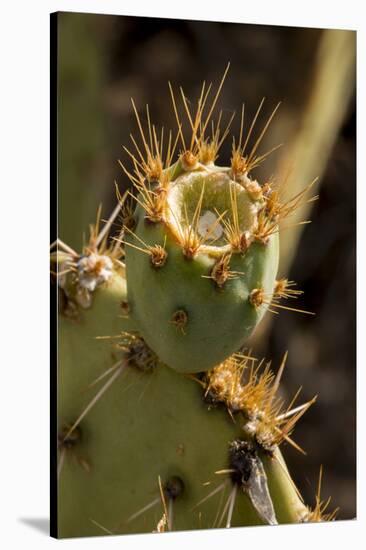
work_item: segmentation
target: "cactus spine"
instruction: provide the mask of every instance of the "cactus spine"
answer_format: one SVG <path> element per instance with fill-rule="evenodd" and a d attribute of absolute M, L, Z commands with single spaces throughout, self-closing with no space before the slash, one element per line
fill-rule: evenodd
<path fill-rule="evenodd" d="M 243 347 L 267 310 L 277 310 L 281 299 L 295 298 L 300 294 L 287 279 L 277 279 L 280 220 L 290 215 L 303 200 L 308 189 L 284 204 L 270 183 L 260 184 L 249 174 L 270 152 L 257 156 L 258 148 L 277 107 L 260 132 L 250 153 L 246 152 L 263 100 L 245 137 L 243 108 L 238 145 L 234 141 L 230 166 L 224 168 L 215 164 L 220 146 L 228 134 L 229 126 L 220 134 L 221 113 L 208 138 L 208 129 L 227 70 L 209 107 L 209 89 L 203 85 L 195 113 L 190 112 L 183 90 L 181 94 L 191 131 L 190 143 L 185 140 L 172 87 L 171 94 L 179 128 L 175 137 L 170 133 L 164 153 L 164 137 L 151 122 L 147 109 L 148 128 L 145 132 L 134 105 L 142 146 L 132 137 L 136 153 L 126 150 L 133 162 L 133 172 L 123 167 L 135 189 L 122 197 L 118 192 L 119 203 L 108 222 L 100 229 L 100 210 L 89 241 L 80 255 L 59 240 L 51 258 L 57 277 L 60 299 L 59 395 L 59 533 L 61 537 L 174 530 L 328 520 L 319 490 L 314 511 L 305 505 L 290 476 L 279 448 L 284 441 L 303 452 L 291 436 L 296 423 L 314 402 L 315 398 L 301 405 L 284 404 L 278 393 L 287 355 L 275 374 L 268 362 L 257 360 Z M 119 214 L 123 221 L 121 231 L 110 240 L 111 226 Z M 180 140 L 182 149 L 175 162 L 174 156 Z"/>

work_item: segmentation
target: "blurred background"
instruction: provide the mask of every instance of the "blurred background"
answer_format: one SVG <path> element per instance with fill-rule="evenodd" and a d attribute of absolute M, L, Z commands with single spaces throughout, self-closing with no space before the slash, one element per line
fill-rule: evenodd
<path fill-rule="evenodd" d="M 285 229 L 281 235 L 281 258 L 280 275 L 296 281 L 304 294 L 292 306 L 316 312 L 316 317 L 282 310 L 276 317 L 269 312 L 250 343 L 255 356 L 271 358 L 276 370 L 285 351 L 290 352 L 282 383 L 284 397 L 289 398 L 303 385 L 302 399 L 307 400 L 317 394 L 319 399 L 298 424 L 293 438 L 308 452 L 306 457 L 285 444 L 283 451 L 291 473 L 307 504 L 313 505 L 320 465 L 324 468 L 322 498 L 333 497 L 329 510 L 340 506 L 337 520 L 356 517 L 356 442 L 355 427 L 356 369 L 355 346 L 356 191 L 355 146 L 356 125 L 355 102 L 355 31 L 345 31 L 115 16 L 59 13 L 58 28 L 59 112 L 59 146 L 58 217 L 60 238 L 79 251 L 101 201 L 105 218 L 116 204 L 114 180 L 123 191 L 129 184 L 116 160 L 129 161 L 121 146 L 131 144 L 129 133 L 138 134 L 130 100 L 132 96 L 145 121 L 144 108 L 148 102 L 153 122 L 175 130 L 176 126 L 169 95 L 168 80 L 177 89 L 182 84 L 186 95 L 193 103 L 197 100 L 203 80 L 217 85 L 229 60 L 231 67 L 218 103 L 226 121 L 236 111 L 232 132 L 238 136 L 241 104 L 245 102 L 248 124 L 262 98 L 267 97 L 258 124 L 258 132 L 278 102 L 282 104 L 261 146 L 261 153 L 278 144 L 283 144 L 253 175 L 262 183 L 274 174 L 279 182 L 286 178 L 289 196 L 295 195 L 315 178 L 319 178 L 312 191 L 319 199 L 299 211 L 292 221 L 311 219 L 311 224 Z M 227 139 L 220 153 L 219 164 L 228 164 L 232 140 Z"/>

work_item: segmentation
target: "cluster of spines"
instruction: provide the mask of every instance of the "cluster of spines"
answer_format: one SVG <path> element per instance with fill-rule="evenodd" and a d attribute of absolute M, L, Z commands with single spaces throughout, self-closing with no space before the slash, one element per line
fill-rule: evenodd
<path fill-rule="evenodd" d="M 271 364 L 263 361 L 258 362 L 251 355 L 235 354 L 200 378 L 192 377 L 204 388 L 204 400 L 211 405 L 223 404 L 235 423 L 242 423 L 243 436 L 229 443 L 227 467 L 214 473 L 226 475 L 226 480 L 216 487 L 196 505 L 199 506 L 219 492 L 223 493 L 231 482 L 231 489 L 219 522 L 219 526 L 226 515 L 226 527 L 230 527 L 238 489 L 244 490 L 258 514 L 265 523 L 277 524 L 271 495 L 268 489 L 267 478 L 260 456 L 262 452 L 277 461 L 275 450 L 285 441 L 304 454 L 303 449 L 292 439 L 291 435 L 297 422 L 316 400 L 316 396 L 302 405 L 294 406 L 300 390 L 295 395 L 288 406 L 284 407 L 284 402 L 278 395 L 280 382 L 286 363 L 287 355 L 286 353 L 276 375 L 271 369 Z M 321 500 L 322 467 L 321 467 L 314 508 L 306 507 L 304 513 L 298 518 L 298 522 L 312 522 L 333 521 L 338 513 L 338 508 L 331 512 L 326 512 L 330 503 L 330 497 L 325 501 Z M 292 483 L 301 501 L 303 500 L 296 486 Z M 240 421 L 236 416 L 240 414 Z M 280 460 L 278 465 L 283 466 Z"/>
<path fill-rule="evenodd" d="M 113 271 L 120 271 L 123 275 L 125 267 L 123 261 L 124 251 L 121 245 L 120 238 L 123 229 L 119 232 L 119 236 L 112 243 L 109 238 L 111 227 L 121 211 L 123 204 L 118 202 L 117 207 L 101 229 L 101 205 L 98 209 L 95 224 L 91 224 L 89 229 L 90 233 L 88 242 L 83 246 L 82 253 L 78 253 L 60 239 L 51 244 L 51 273 L 57 280 L 59 288 L 63 291 L 64 302 L 62 312 L 70 318 L 77 319 L 79 315 L 79 308 L 91 308 L 94 290 L 112 279 Z"/>
<path fill-rule="evenodd" d="M 217 124 L 212 124 L 211 138 L 207 137 L 207 130 L 218 100 L 229 67 L 228 65 L 209 108 L 208 101 L 212 86 L 203 84 L 194 115 L 190 110 L 184 91 L 180 88 L 185 113 L 188 119 L 191 136 L 189 144 L 185 139 L 182 128 L 183 123 L 180 117 L 172 86 L 169 84 L 178 129 L 175 138 L 170 131 L 166 150 L 164 154 L 164 127 L 159 134 L 155 125 L 151 123 L 149 109 L 146 107 L 147 128 L 145 132 L 134 102 L 132 102 L 142 143 L 141 147 L 131 134 L 131 139 L 135 149 L 135 153 L 125 148 L 134 166 L 130 172 L 120 160 L 121 166 L 132 183 L 135 193 L 131 193 L 136 201 L 143 209 L 147 220 L 154 223 L 166 223 L 167 216 L 174 215 L 170 210 L 167 198 L 170 181 L 184 172 L 199 170 L 207 171 L 217 158 L 220 147 L 227 137 L 234 114 L 222 134 L 220 128 L 222 115 L 220 111 Z M 234 223 L 224 221 L 227 244 L 232 252 L 245 253 L 253 240 L 266 244 L 270 236 L 278 231 L 279 223 L 294 212 L 302 203 L 307 192 L 312 184 L 298 195 L 285 202 L 280 199 L 281 189 L 273 190 L 271 183 L 261 185 L 248 174 L 279 146 L 275 147 L 263 155 L 256 155 L 259 146 L 280 104 L 278 104 L 268 119 L 256 140 L 250 152 L 246 155 L 246 150 L 265 99 L 263 98 L 244 138 L 244 104 L 242 110 L 238 145 L 233 141 L 232 155 L 229 168 L 223 168 L 232 180 L 244 187 L 252 200 L 263 203 L 258 213 L 258 222 L 250 235 L 241 232 L 239 226 L 235 221 L 237 207 L 235 193 L 232 193 L 231 214 Z M 194 257 L 204 245 L 206 239 L 198 239 L 196 231 L 192 232 L 180 231 L 177 238 L 186 257 Z M 174 164 L 173 160 L 180 141 L 182 148 Z M 193 218 L 199 218 L 201 198 Z M 193 220 L 186 225 L 193 225 Z M 204 115 L 205 108 L 209 112 Z"/>
<path fill-rule="evenodd" d="M 212 403 L 224 403 L 231 416 L 241 412 L 243 419 L 243 429 L 248 436 L 253 438 L 262 447 L 269 452 L 285 440 L 300 451 L 304 452 L 290 436 L 297 422 L 314 402 L 316 397 L 299 406 L 293 407 L 299 391 L 286 408 L 282 399 L 277 395 L 287 356 L 286 354 L 276 375 L 271 369 L 271 362 L 267 363 L 263 360 L 259 362 L 250 355 L 235 354 L 207 373 L 201 383 L 205 389 L 205 396 Z"/>
<path fill-rule="evenodd" d="M 263 287 L 258 287 L 251 290 L 248 297 L 248 301 L 253 307 L 257 309 L 263 306 L 266 306 L 268 311 L 272 313 L 277 314 L 276 308 L 283 309 L 305 314 L 314 315 L 314 313 L 312 312 L 290 306 L 282 305 L 278 302 L 282 299 L 295 299 L 302 295 L 303 291 L 293 288 L 297 284 L 293 281 L 289 281 L 286 277 L 281 279 L 276 280 L 274 288 L 272 293 L 266 293 Z"/>
<path fill-rule="evenodd" d="M 301 405 L 293 407 L 299 393 L 298 391 L 287 408 L 278 394 L 279 386 L 287 358 L 286 354 L 276 375 L 271 369 L 271 363 L 263 360 L 259 362 L 252 356 L 239 353 L 233 355 L 208 372 L 202 377 L 190 376 L 204 388 L 204 398 L 211 404 L 223 403 L 232 418 L 238 413 L 242 414 L 244 432 L 265 449 L 271 451 L 285 440 L 300 451 L 304 452 L 290 436 L 297 422 L 315 401 L 316 397 Z M 131 333 L 124 332 L 115 336 L 97 337 L 101 339 L 116 339 L 115 349 L 122 353 L 122 358 L 90 384 L 89 388 L 93 387 L 107 377 L 107 381 L 89 403 L 64 435 L 63 439 L 65 442 L 78 427 L 81 421 L 126 367 L 133 367 L 144 373 L 153 371 L 158 366 L 158 358 L 139 335 Z M 176 325 L 177 329 L 184 331 L 187 321 L 187 313 L 183 310 L 177 310 L 177 315 L 173 316 L 171 322 Z"/>
<path fill-rule="evenodd" d="M 64 462 L 67 458 L 71 459 L 88 473 L 91 471 L 91 464 L 88 459 L 77 452 L 77 448 L 82 438 L 83 433 L 79 426 L 71 430 L 72 425 L 65 423 L 61 427 L 58 437 L 59 460 L 58 465 L 57 476 L 59 480 L 63 468 Z"/>
<path fill-rule="evenodd" d="M 332 511 L 327 511 L 331 501 L 331 497 L 325 500 L 321 499 L 322 480 L 323 476 L 323 469 L 321 465 L 320 469 L 317 489 L 315 497 L 315 504 L 313 508 L 308 508 L 308 512 L 306 514 L 302 519 L 303 522 L 327 522 L 335 520 L 339 510 L 339 508 L 336 508 Z"/>

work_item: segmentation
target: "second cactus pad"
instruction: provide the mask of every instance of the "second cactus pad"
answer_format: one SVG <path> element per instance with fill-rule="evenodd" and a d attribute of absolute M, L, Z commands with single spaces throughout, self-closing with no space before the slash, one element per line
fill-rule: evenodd
<path fill-rule="evenodd" d="M 273 295 L 278 265 L 278 231 L 266 230 L 267 190 L 246 174 L 234 174 L 232 168 L 217 167 L 211 162 L 204 164 L 182 156 L 173 169 L 165 169 L 158 179 L 140 183 L 135 215 L 135 229 L 126 228 L 125 238 L 129 307 L 139 332 L 162 361 L 177 371 L 191 373 L 210 369 L 242 346 L 263 316 Z"/>

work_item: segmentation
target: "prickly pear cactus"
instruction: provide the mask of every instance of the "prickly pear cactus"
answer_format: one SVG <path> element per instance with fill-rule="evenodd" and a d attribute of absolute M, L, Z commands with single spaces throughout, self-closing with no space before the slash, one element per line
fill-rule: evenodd
<path fill-rule="evenodd" d="M 305 505 L 292 480 L 279 447 L 285 442 L 303 452 L 291 436 L 297 422 L 316 399 L 295 406 L 294 398 L 287 407 L 278 392 L 287 358 L 274 373 L 268 361 L 259 361 L 244 349 L 246 341 L 267 310 L 276 311 L 282 298 L 297 298 L 301 293 L 287 279 L 277 279 L 280 220 L 291 214 L 304 197 L 305 192 L 283 204 L 270 183 L 259 184 L 249 172 L 269 154 L 255 155 L 274 112 L 257 138 L 250 153 L 245 154 L 262 102 L 245 138 L 243 110 L 238 145 L 234 142 L 230 167 L 216 165 L 217 154 L 229 127 L 220 135 L 219 122 L 208 137 L 206 133 L 224 80 L 208 108 L 208 92 L 204 85 L 194 115 L 181 92 L 191 129 L 190 143 L 185 141 L 172 88 L 173 105 L 178 124 L 177 136 L 169 135 L 163 156 L 163 132 L 159 136 L 147 110 L 148 129 L 145 134 L 134 104 L 142 145 L 132 137 L 137 156 L 126 149 L 133 162 L 133 172 L 124 167 L 135 189 L 124 195 L 104 227 L 100 228 L 100 209 L 86 246 L 80 254 L 58 239 L 50 256 L 59 294 L 58 435 L 58 534 L 65 537 L 207 528 L 314 521 L 334 518 L 320 498 L 320 483 L 313 510 Z M 110 235 L 116 219 L 123 219 L 118 235 Z M 174 157 L 179 139 L 183 147 L 176 161 Z"/>

